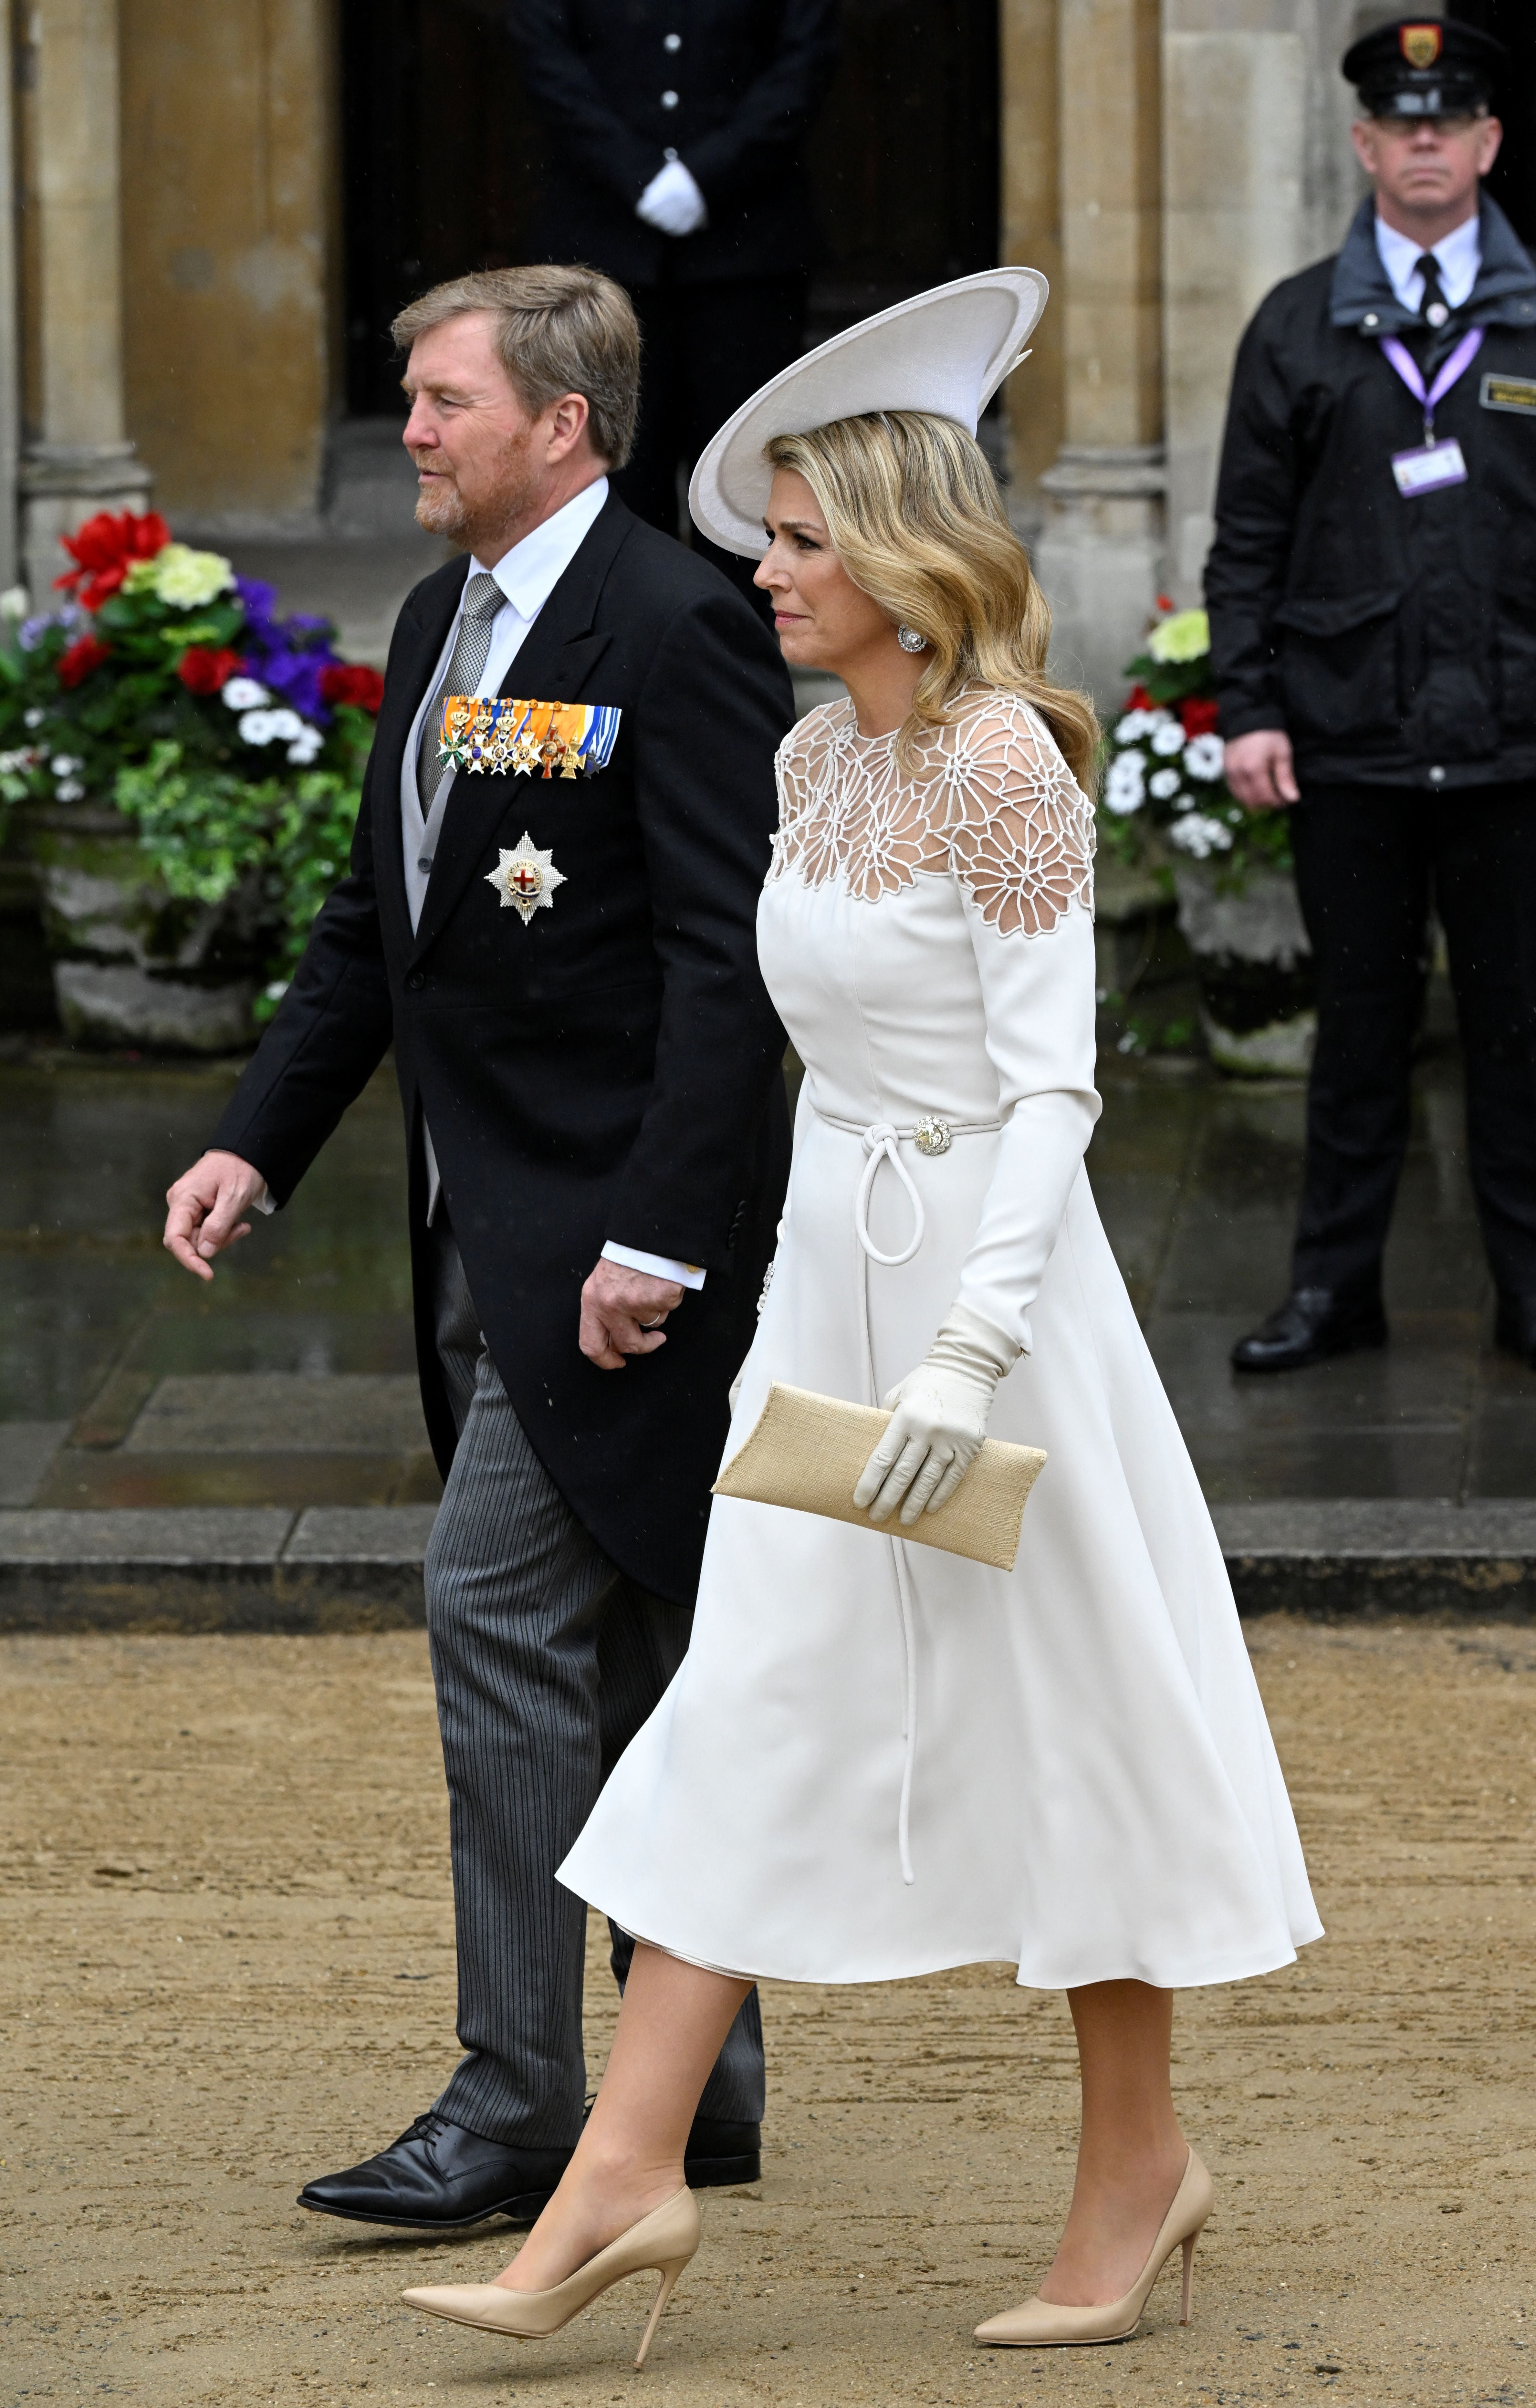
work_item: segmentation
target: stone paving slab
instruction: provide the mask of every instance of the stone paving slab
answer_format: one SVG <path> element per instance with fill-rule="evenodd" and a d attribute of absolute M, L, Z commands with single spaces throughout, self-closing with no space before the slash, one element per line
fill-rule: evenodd
<path fill-rule="evenodd" d="M 421 1625 L 424 1618 L 421 1570 L 437 1508 L 413 1505 L 389 1508 L 313 1508 L 300 1514 L 280 1510 L 11 1511 L 0 1512 L 0 1630 L 371 1630 Z M 1242 1613 L 1283 1609 L 1328 1618 L 1426 1615 L 1524 1618 L 1536 1612 L 1536 1503 L 1499 1499 L 1459 1507 L 1448 1500 L 1343 1500 L 1216 1508 L 1215 1523 Z"/>

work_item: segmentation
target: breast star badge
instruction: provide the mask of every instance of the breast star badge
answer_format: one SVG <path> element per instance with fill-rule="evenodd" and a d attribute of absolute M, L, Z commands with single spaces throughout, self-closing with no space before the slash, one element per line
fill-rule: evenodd
<path fill-rule="evenodd" d="M 542 851 L 534 846 L 527 831 L 515 850 L 499 849 L 499 867 L 486 875 L 486 881 L 499 893 L 502 908 L 515 908 L 525 925 L 536 910 L 553 907 L 553 891 L 567 881 L 553 864 L 553 849 Z"/>

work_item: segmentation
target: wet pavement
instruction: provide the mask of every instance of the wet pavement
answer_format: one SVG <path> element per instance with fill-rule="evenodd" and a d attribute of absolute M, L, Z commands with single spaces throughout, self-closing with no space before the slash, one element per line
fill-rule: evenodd
<path fill-rule="evenodd" d="M 439 1493 L 416 1396 L 409 1316 L 402 1134 L 392 1076 L 383 1070 L 352 1110 L 286 1211 L 258 1226 L 205 1289 L 176 1268 L 158 1245 L 165 1187 L 200 1151 L 239 1066 L 133 1063 L 43 1046 L 0 1066 L 0 1506 L 42 1508 L 394 1506 L 428 1503 Z M 1210 1499 L 1227 1506 L 1288 1498 L 1517 1498 L 1536 1490 L 1536 1376 L 1491 1349 L 1492 1297 L 1465 1175 L 1457 1052 L 1443 1039 L 1419 1065 L 1413 1142 L 1386 1265 L 1392 1346 L 1275 1380 L 1240 1380 L 1227 1368 L 1228 1346 L 1283 1294 L 1303 1132 L 1299 1084 L 1234 1085 L 1192 1060 L 1107 1056 L 1100 1072 L 1106 1108 L 1089 1159 L 1098 1203 Z"/>

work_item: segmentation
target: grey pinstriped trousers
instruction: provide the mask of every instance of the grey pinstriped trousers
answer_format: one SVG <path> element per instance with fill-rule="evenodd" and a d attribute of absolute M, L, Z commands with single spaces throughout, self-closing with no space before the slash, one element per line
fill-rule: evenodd
<path fill-rule="evenodd" d="M 487 1352 L 448 1217 L 440 1209 L 432 1234 L 437 1342 L 460 1440 L 425 1561 L 426 1610 L 450 1802 L 458 1972 L 458 2036 L 467 2053 L 436 2106 L 441 2115 L 490 2140 L 532 2147 L 571 2147 L 580 2136 L 586 2087 L 581 2026 L 585 1909 L 553 1875 L 589 1814 L 606 1773 L 662 1694 L 686 1650 L 692 1616 L 622 1576 L 576 1519 L 529 1444 Z M 699 2114 L 727 2121 L 760 2120 L 766 2090 L 757 1992 L 739 2012 L 699 2104 Z M 613 1967 L 622 1987 L 632 1948 L 626 1936 L 613 1929 Z"/>

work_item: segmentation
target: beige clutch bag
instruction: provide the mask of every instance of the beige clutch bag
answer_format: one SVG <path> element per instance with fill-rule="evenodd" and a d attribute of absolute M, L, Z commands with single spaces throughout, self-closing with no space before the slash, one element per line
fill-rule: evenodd
<path fill-rule="evenodd" d="M 890 1422 L 890 1413 L 774 1382 L 757 1422 L 745 1441 L 721 1470 L 712 1493 L 821 1514 L 888 1536 L 936 1547 L 1011 1571 L 1015 1564 L 1025 1504 L 1046 1457 L 1041 1450 L 987 1439 L 955 1494 L 936 1513 L 924 1512 L 912 1526 L 901 1526 L 898 1512 L 879 1525 L 853 1502 L 853 1492 L 868 1457 Z"/>

